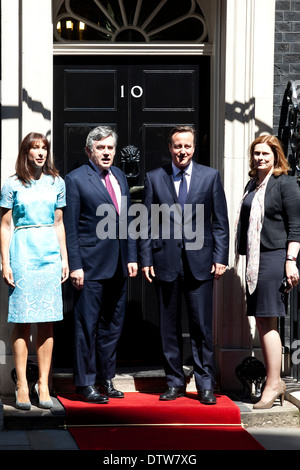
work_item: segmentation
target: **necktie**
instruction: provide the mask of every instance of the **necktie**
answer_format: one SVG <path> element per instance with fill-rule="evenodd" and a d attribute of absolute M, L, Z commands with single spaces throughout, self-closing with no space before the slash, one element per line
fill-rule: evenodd
<path fill-rule="evenodd" d="M 187 184 L 184 170 L 182 170 L 180 171 L 181 179 L 179 189 L 178 197 L 178 201 L 181 206 L 183 212 L 184 208 L 184 205 L 186 200 L 187 194 Z"/>
<path fill-rule="evenodd" d="M 109 193 L 115 207 L 119 215 L 119 210 L 116 196 L 113 188 L 111 183 L 109 175 L 108 170 L 104 170 L 103 173 L 104 177 L 105 175 L 105 180 L 106 188 Z"/>

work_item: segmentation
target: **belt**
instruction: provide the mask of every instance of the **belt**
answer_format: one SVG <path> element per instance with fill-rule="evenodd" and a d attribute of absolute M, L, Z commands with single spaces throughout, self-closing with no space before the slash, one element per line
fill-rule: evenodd
<path fill-rule="evenodd" d="M 39 224 L 35 225 L 31 225 L 17 226 L 15 227 L 15 231 L 19 230 L 20 229 L 32 228 L 47 227 L 51 227 L 54 225 L 52 224 Z"/>

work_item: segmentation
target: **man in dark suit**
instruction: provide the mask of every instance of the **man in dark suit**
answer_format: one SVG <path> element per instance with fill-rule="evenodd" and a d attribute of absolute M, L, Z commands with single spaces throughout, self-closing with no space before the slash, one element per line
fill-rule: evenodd
<path fill-rule="evenodd" d="M 71 281 L 76 290 L 74 311 L 75 319 L 75 341 L 74 380 L 77 392 L 84 400 L 95 403 L 107 403 L 109 397 L 122 398 L 124 393 L 114 388 L 112 380 L 115 375 L 117 345 L 123 326 L 125 310 L 127 276 L 135 277 L 137 273 L 137 262 L 136 241 L 126 236 L 120 236 L 122 214 L 127 214 L 130 197 L 129 190 L 125 174 L 116 167 L 112 166 L 116 150 L 117 135 L 111 127 L 99 126 L 89 133 L 86 143 L 86 152 L 90 161 L 66 175 L 65 180 L 66 185 L 67 205 L 64 215 Z M 99 377 L 99 383 L 96 387 L 96 377 Z"/>
<path fill-rule="evenodd" d="M 229 232 L 226 201 L 219 174 L 217 170 L 195 163 L 192 159 L 195 148 L 195 130 L 188 126 L 180 126 L 171 131 L 169 139 L 169 149 L 173 160 L 168 166 L 150 171 L 146 174 L 144 192 L 144 203 L 148 210 L 149 218 L 149 227 L 148 236 L 140 239 L 140 255 L 142 270 L 146 278 L 150 283 L 154 278 L 157 291 L 160 317 L 160 328 L 168 389 L 160 396 L 160 400 L 172 400 L 185 394 L 185 382 L 182 364 L 181 329 L 178 306 L 181 302 L 181 293 L 185 294 L 189 319 L 191 345 L 192 349 L 195 380 L 200 401 L 206 404 L 217 403 L 214 393 L 215 383 L 215 374 L 212 332 L 213 304 L 213 279 L 219 279 L 225 271 L 228 261 Z M 173 209 L 164 214 L 165 210 L 158 217 L 153 214 L 157 207 Z"/>

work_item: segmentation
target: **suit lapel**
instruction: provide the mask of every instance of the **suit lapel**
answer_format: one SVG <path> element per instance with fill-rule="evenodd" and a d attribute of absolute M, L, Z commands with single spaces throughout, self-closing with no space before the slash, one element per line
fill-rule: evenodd
<path fill-rule="evenodd" d="M 266 190 L 265 194 L 267 194 L 273 186 L 277 183 L 277 179 L 272 175 L 269 180 L 267 184 Z"/>
<path fill-rule="evenodd" d="M 191 203 L 194 199 L 197 192 L 201 186 L 203 175 L 203 173 L 198 165 L 194 162 L 193 163 L 191 178 L 190 185 L 186 201 L 186 204 Z"/>
<path fill-rule="evenodd" d="M 166 171 L 164 171 L 163 178 L 166 184 L 166 186 L 169 192 L 170 192 L 175 203 L 178 202 L 174 183 L 173 174 L 172 165 L 169 165 L 163 169 Z"/>
<path fill-rule="evenodd" d="M 114 175 L 118 182 L 120 186 L 122 196 L 126 194 L 126 189 L 124 185 L 124 181 L 118 176 L 116 171 L 116 167 L 112 166 L 111 169 L 112 174 Z"/>
<path fill-rule="evenodd" d="M 112 202 L 108 192 L 107 191 L 100 177 L 97 172 L 93 169 L 91 165 L 87 165 L 88 169 L 88 177 L 91 183 L 101 195 L 103 197 L 107 200 L 107 202 L 111 204 Z"/>
<path fill-rule="evenodd" d="M 193 162 L 192 174 L 188 193 L 186 203 L 192 203 L 193 200 L 202 182 L 203 174 L 200 167 L 197 163 Z M 172 165 L 170 165 L 164 168 L 165 171 L 163 176 L 168 190 L 169 190 L 175 203 L 178 203 L 178 200 L 176 192 L 174 183 Z"/>

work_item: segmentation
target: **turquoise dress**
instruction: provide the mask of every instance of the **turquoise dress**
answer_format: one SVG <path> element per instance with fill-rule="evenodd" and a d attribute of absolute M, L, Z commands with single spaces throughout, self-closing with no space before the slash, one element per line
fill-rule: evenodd
<path fill-rule="evenodd" d="M 54 226 L 55 209 L 65 207 L 65 184 L 63 178 L 43 175 L 40 180 L 33 180 L 30 186 L 25 187 L 15 176 L 9 177 L 5 182 L 2 189 L 0 201 L 0 207 L 12 209 L 12 214 L 14 229 L 10 245 L 10 262 L 13 273 L 15 288 L 9 288 L 9 299 L 8 322 L 23 323 L 51 322 L 63 319 L 61 279 L 61 259 L 59 245 Z"/>

